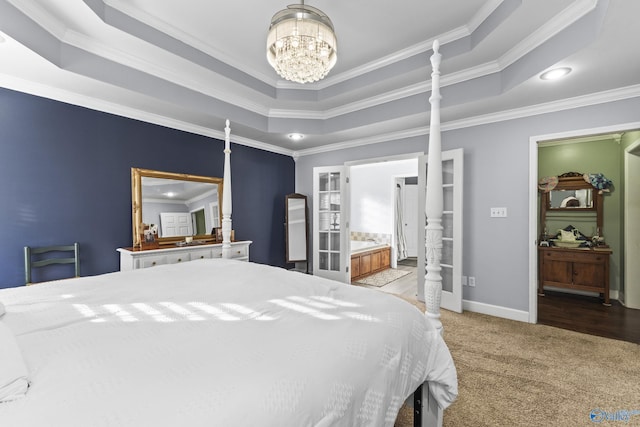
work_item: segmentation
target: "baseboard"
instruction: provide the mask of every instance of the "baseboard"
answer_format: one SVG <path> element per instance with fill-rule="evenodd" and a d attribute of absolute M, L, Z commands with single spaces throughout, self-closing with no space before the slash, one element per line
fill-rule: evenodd
<path fill-rule="evenodd" d="M 594 292 L 584 291 L 564 288 L 560 288 L 552 286 L 544 286 L 544 289 L 547 290 L 559 292 L 572 294 L 586 296 L 598 297 L 601 294 Z M 610 290 L 609 295 L 610 299 L 617 300 L 619 299 L 619 290 Z"/>
<path fill-rule="evenodd" d="M 527 311 L 517 310 L 509 308 L 473 301 L 463 300 L 463 310 L 474 312 L 517 321 L 528 323 L 529 321 L 529 312 Z"/>

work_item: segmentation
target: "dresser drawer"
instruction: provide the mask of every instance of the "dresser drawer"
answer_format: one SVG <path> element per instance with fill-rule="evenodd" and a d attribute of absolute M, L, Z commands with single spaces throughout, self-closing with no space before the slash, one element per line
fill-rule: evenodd
<path fill-rule="evenodd" d="M 190 255 L 187 251 L 183 253 L 167 254 L 166 256 L 168 264 L 172 264 L 191 261 L 190 260 Z"/>
<path fill-rule="evenodd" d="M 248 256 L 248 245 L 238 245 L 236 246 L 232 246 L 231 251 L 231 258 L 234 259 L 243 258 L 247 258 Z"/>
<path fill-rule="evenodd" d="M 222 247 L 220 246 L 221 247 L 216 247 L 212 249 L 212 258 L 222 258 Z"/>
<path fill-rule="evenodd" d="M 167 264 L 167 257 L 163 255 L 161 256 L 153 256 L 143 257 L 139 258 L 137 268 L 146 268 L 155 266 L 160 265 Z"/>
<path fill-rule="evenodd" d="M 544 258 L 549 260 L 560 261 L 567 261 L 587 263 L 603 263 L 610 255 L 591 251 L 586 251 L 582 252 L 577 250 L 573 252 L 557 251 L 549 250 L 545 250 L 543 253 Z"/>
<path fill-rule="evenodd" d="M 207 259 L 213 258 L 212 257 L 212 251 L 210 250 L 196 250 L 198 251 L 194 251 L 190 252 L 189 257 L 190 255 L 190 260 Z"/>

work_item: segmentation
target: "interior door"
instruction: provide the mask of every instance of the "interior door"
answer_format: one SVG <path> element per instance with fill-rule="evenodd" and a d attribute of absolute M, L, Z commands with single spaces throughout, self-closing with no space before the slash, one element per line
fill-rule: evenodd
<path fill-rule="evenodd" d="M 313 249 L 313 274 L 346 283 L 350 283 L 350 262 L 348 238 L 348 208 L 345 202 L 347 194 L 348 170 L 345 166 L 314 167 Z"/>
<path fill-rule="evenodd" d="M 406 238 L 407 256 L 410 257 L 417 257 L 418 251 L 417 247 L 418 245 L 417 229 L 418 219 L 418 185 L 405 184 L 403 187 L 404 191 L 404 195 L 403 202 L 404 206 L 403 210 L 404 228 Z"/>
<path fill-rule="evenodd" d="M 442 152 L 443 194 L 443 213 L 442 220 L 443 232 L 442 236 L 443 244 L 441 260 L 442 292 L 441 307 L 458 313 L 462 312 L 462 238 L 463 152 L 462 148 Z M 420 220 L 418 228 L 418 300 L 424 301 L 424 291 L 426 268 L 425 244 L 426 224 L 425 204 L 426 200 L 427 155 L 420 157 L 419 162 L 418 191 L 418 213 Z"/>
<path fill-rule="evenodd" d="M 162 212 L 160 215 L 160 221 L 162 237 L 190 236 L 193 235 L 193 227 L 191 220 L 190 213 L 186 212 Z"/>

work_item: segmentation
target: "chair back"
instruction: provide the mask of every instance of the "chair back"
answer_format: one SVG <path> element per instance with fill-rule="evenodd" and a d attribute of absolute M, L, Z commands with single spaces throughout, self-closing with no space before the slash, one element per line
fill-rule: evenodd
<path fill-rule="evenodd" d="M 32 280 L 32 273 L 34 269 L 59 264 L 74 264 L 75 277 L 80 277 L 79 250 L 79 245 L 77 242 L 71 245 L 62 245 L 39 247 L 34 247 L 24 246 L 25 275 L 25 281 L 26 285 L 30 285 L 34 283 Z"/>

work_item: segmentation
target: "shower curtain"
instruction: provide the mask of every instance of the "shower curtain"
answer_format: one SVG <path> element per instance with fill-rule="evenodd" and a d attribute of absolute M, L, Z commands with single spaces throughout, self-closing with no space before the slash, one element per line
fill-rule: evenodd
<path fill-rule="evenodd" d="M 403 201 L 403 183 L 396 183 L 396 230 L 397 260 L 399 261 L 407 258 L 407 250 L 406 237 L 404 231 L 404 224 Z"/>

